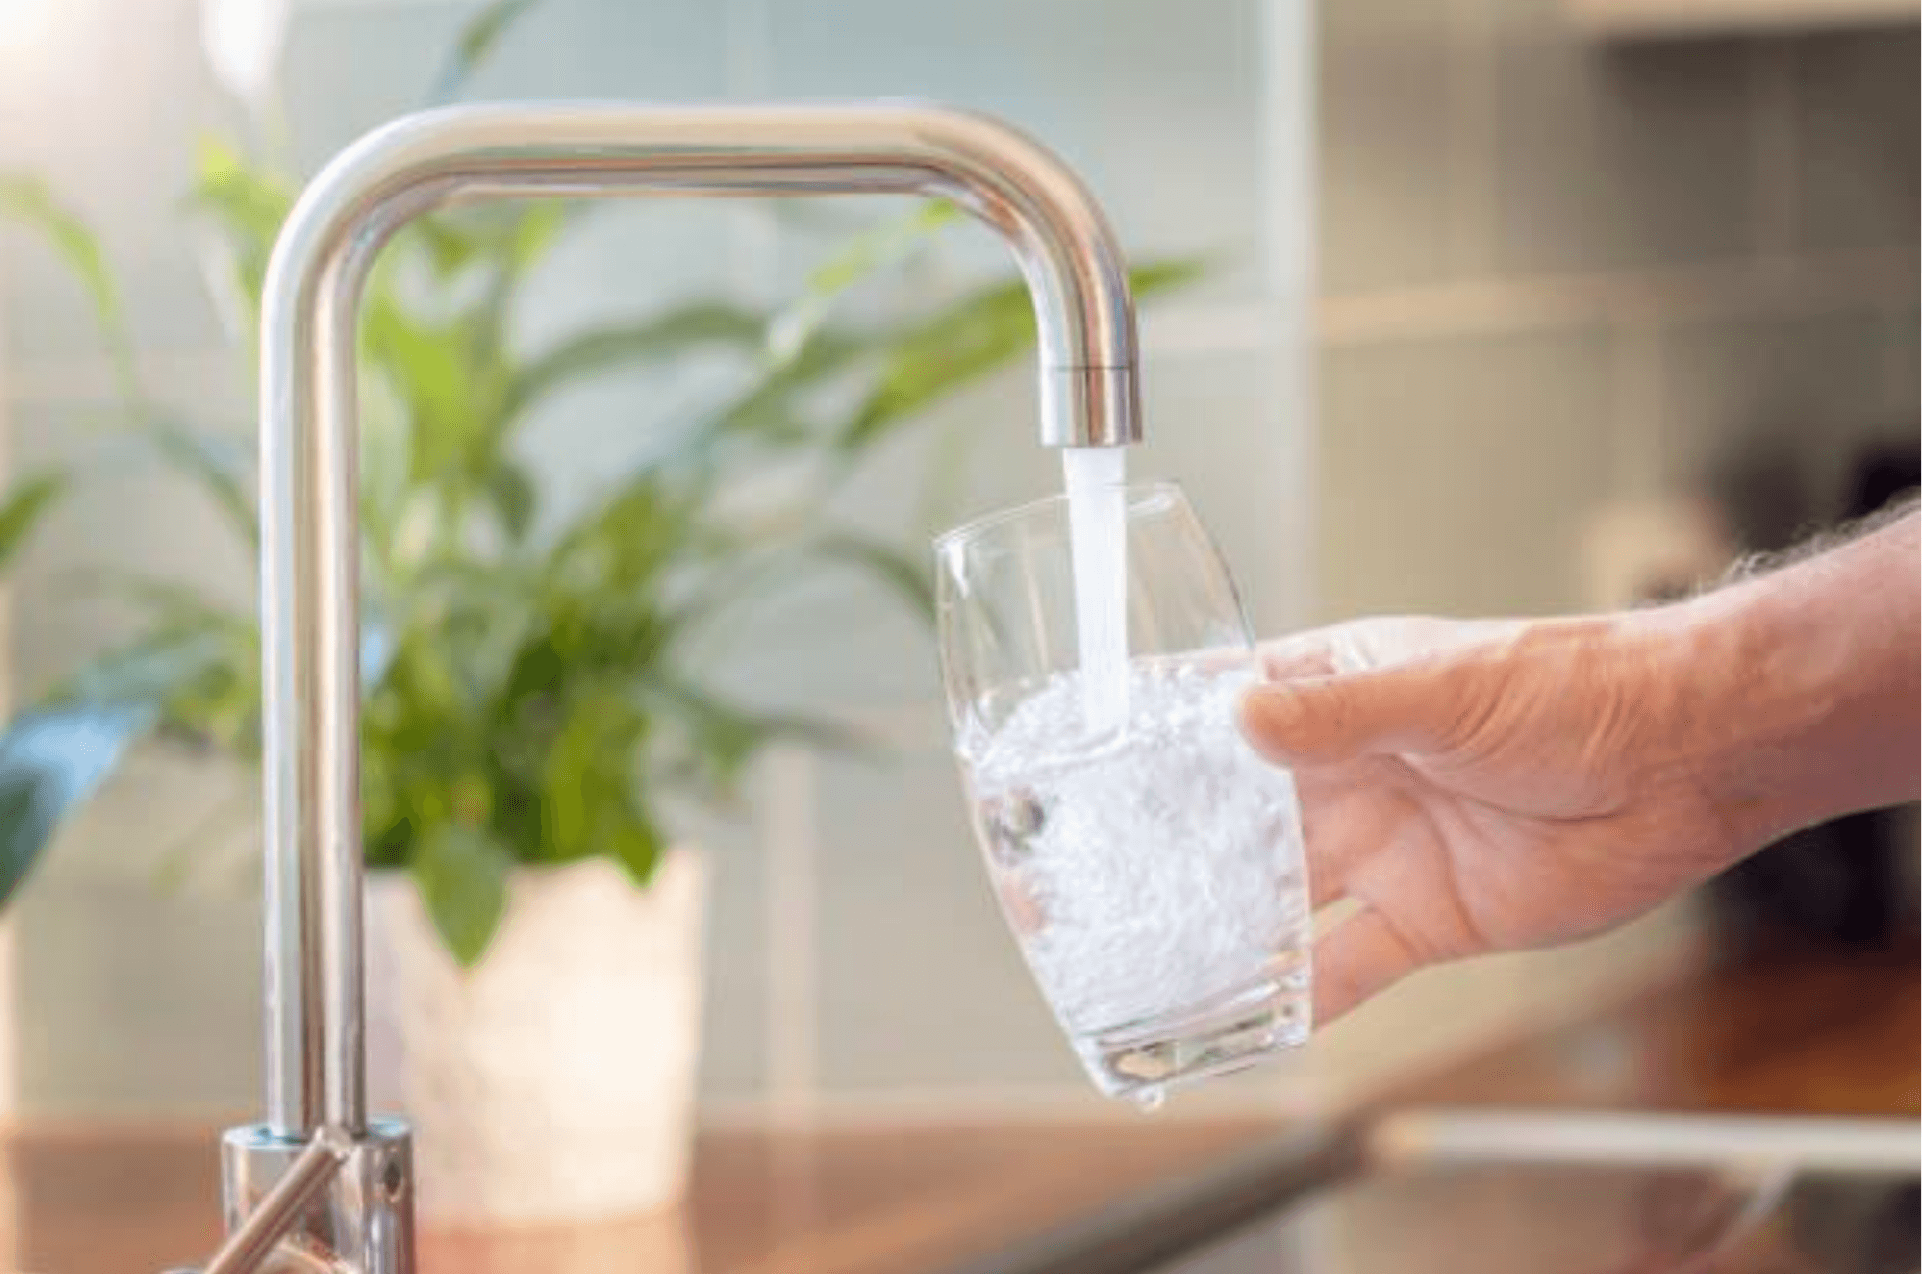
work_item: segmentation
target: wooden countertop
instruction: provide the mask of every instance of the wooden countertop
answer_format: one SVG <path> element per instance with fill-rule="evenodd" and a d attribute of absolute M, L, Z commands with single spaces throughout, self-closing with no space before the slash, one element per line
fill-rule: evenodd
<path fill-rule="evenodd" d="M 1922 1110 L 1918 1079 L 1922 1016 L 1917 951 L 1842 954 L 1786 951 L 1724 968 L 1706 970 L 1599 1013 L 1575 1025 L 1490 1052 L 1383 1095 L 1382 1104 L 1631 1109 L 1697 1113 L 1801 1113 L 1840 1116 L 1917 1116 Z"/>
<path fill-rule="evenodd" d="M 702 1133 L 689 1198 L 676 1212 L 595 1226 L 484 1235 L 424 1234 L 419 1253 L 422 1274 L 911 1274 L 996 1250 L 1160 1180 L 1186 1173 L 1275 1133 L 1276 1125 L 1254 1121 L 1132 1121 L 1123 1123 L 932 1127 L 787 1134 L 747 1130 Z M 217 1152 L 211 1129 L 85 1131 L 20 1128 L 5 1137 L 15 1224 L 12 1264 L 0 1249 L 0 1267 L 64 1274 L 147 1274 L 204 1258 L 219 1241 Z"/>
<path fill-rule="evenodd" d="M 869 1274 L 919 1274 L 1002 1249 L 1156 1184 L 1189 1176 L 1284 1131 L 1270 1120 L 1199 1121 L 1163 1119 L 1080 1124 L 1038 1123 L 821 1132 L 709 1131 L 701 1136 L 689 1199 L 674 1213 L 597 1227 L 487 1236 L 425 1235 L 420 1252 L 422 1274 Z M 1388 1095 L 1384 1104 L 1531 1106 L 1915 1116 L 1918 1112 L 1918 981 L 1915 954 L 1887 956 L 1798 956 L 1701 974 L 1568 1029 L 1501 1049 Z M 137 1274 L 204 1257 L 218 1240 L 215 1135 L 211 1130 L 25 1129 L 5 1133 L 0 1188 L 0 1227 L 12 1215 L 12 1267 L 54 1274 Z"/>

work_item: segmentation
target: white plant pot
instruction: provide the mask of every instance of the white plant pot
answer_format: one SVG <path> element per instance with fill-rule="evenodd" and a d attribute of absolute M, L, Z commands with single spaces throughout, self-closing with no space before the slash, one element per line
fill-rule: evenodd
<path fill-rule="evenodd" d="M 677 849 L 664 858 L 649 889 L 638 890 L 617 865 L 602 859 L 514 874 L 502 923 L 476 969 L 463 972 L 445 950 L 408 875 L 376 872 L 369 883 L 368 1031 L 370 1104 L 378 1112 L 400 1111 L 413 1127 L 421 1224 L 454 1228 L 566 1222 L 642 1212 L 670 1203 L 682 1194 L 690 1156 L 700 1019 L 704 866 L 695 852 Z"/>

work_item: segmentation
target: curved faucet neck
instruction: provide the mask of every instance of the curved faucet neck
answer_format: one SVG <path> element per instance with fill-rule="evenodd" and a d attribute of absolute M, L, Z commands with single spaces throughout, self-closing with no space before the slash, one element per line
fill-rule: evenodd
<path fill-rule="evenodd" d="M 358 300 L 375 254 L 403 223 L 436 207 L 488 198 L 542 196 L 917 194 L 951 199 L 997 232 L 1013 251 L 1033 297 L 1040 344 L 1041 441 L 1052 446 L 1115 446 L 1140 440 L 1134 320 L 1122 255 L 1095 201 L 1061 161 L 1008 127 L 975 114 L 915 105 L 676 107 L 548 104 L 457 108 L 407 117 L 377 130 L 341 154 L 305 191 L 282 231 L 267 275 L 261 330 L 262 583 L 269 1125 L 290 1137 L 322 1129 L 365 1134 L 361 834 L 358 792 L 359 634 L 355 331 Z"/>

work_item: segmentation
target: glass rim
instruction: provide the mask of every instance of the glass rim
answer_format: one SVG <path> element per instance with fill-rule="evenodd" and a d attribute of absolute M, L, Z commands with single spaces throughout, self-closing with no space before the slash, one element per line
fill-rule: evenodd
<path fill-rule="evenodd" d="M 1065 510 L 1068 499 L 1065 491 L 1021 503 L 982 515 L 944 531 L 932 539 L 932 546 L 939 553 L 952 543 L 971 538 L 997 527 L 1031 519 L 1042 513 L 1057 509 Z M 1124 483 L 1121 488 L 1127 506 L 1131 511 L 1140 497 L 1152 495 L 1171 495 L 1186 503 L 1187 497 L 1179 482 L 1169 477 Z"/>

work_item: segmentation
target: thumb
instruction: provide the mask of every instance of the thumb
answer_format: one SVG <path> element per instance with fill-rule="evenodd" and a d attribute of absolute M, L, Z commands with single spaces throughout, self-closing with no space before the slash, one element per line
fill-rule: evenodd
<path fill-rule="evenodd" d="M 1461 721 L 1462 677 L 1468 672 L 1451 659 L 1441 658 L 1395 668 L 1259 684 L 1245 691 L 1240 707 L 1240 724 L 1245 738 L 1260 754 L 1279 764 L 1327 764 L 1379 753 L 1437 750 L 1447 745 Z"/>

